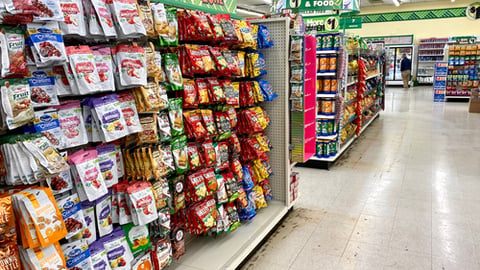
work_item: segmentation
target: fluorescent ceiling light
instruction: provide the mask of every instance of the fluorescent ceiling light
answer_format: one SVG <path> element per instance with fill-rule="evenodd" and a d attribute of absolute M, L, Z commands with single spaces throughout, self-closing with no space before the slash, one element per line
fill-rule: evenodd
<path fill-rule="evenodd" d="M 247 15 L 256 16 L 260 17 L 264 15 L 263 13 L 256 12 L 247 10 L 242 8 L 238 8 L 236 9 L 237 13 L 241 13 Z"/>
<path fill-rule="evenodd" d="M 394 5 L 397 7 L 401 6 L 400 5 L 400 1 L 398 0 L 393 0 Z"/>
<path fill-rule="evenodd" d="M 455 0 L 451 0 L 452 3 L 456 1 Z"/>

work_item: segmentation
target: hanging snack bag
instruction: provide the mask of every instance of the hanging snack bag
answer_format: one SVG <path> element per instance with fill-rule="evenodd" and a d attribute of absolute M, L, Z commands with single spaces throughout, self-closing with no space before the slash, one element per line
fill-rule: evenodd
<path fill-rule="evenodd" d="M 209 91 L 210 98 L 213 102 L 217 103 L 224 102 L 225 100 L 225 95 L 224 91 L 217 78 L 211 77 L 212 78 L 207 78 L 207 80 L 209 87 Z"/>
<path fill-rule="evenodd" d="M 188 111 L 184 112 L 184 117 L 186 121 L 187 125 L 186 124 L 187 130 L 188 130 L 187 135 L 189 135 L 189 138 L 195 138 L 196 140 L 200 140 L 204 139 L 207 135 L 207 132 L 205 128 L 202 123 L 202 118 L 199 110 L 196 110 L 192 111 Z"/>
<path fill-rule="evenodd" d="M 119 73 L 120 85 L 125 87 L 142 86 L 147 85 L 147 71 L 145 55 L 145 49 L 139 46 L 134 45 L 130 45 L 120 44 L 113 48 L 112 50 Z"/>
<path fill-rule="evenodd" d="M 225 38 L 224 33 L 221 26 L 220 21 L 218 18 L 212 15 L 206 15 L 208 19 L 209 23 L 213 33 L 213 37 L 214 41 L 219 42 L 224 41 Z"/>
<path fill-rule="evenodd" d="M 216 125 L 217 127 L 218 133 L 220 136 L 219 140 L 225 139 L 231 136 L 231 129 L 232 131 L 230 120 L 226 112 L 216 112 L 214 113 Z"/>
<path fill-rule="evenodd" d="M 64 44 L 63 40 L 62 33 L 59 28 L 57 22 L 48 22 L 44 23 L 32 23 L 27 25 L 27 30 L 29 38 L 33 45 L 32 49 L 38 54 L 40 62 L 44 64 L 51 63 L 62 63 L 67 60 L 66 55 L 67 55 Z"/>
<path fill-rule="evenodd" d="M 163 66 L 172 91 L 182 90 L 183 88 L 183 80 L 181 71 L 177 55 L 172 53 L 168 53 L 163 56 Z"/>
<path fill-rule="evenodd" d="M 241 145 L 237 135 L 235 134 L 237 133 L 232 133 L 228 140 L 229 140 L 229 145 L 232 152 L 232 153 L 236 154 L 240 154 L 241 152 Z"/>
<path fill-rule="evenodd" d="M 102 47 L 98 48 L 92 49 L 92 54 L 93 52 L 96 68 L 99 76 L 100 82 L 99 91 L 115 91 L 115 84 L 113 72 L 113 65 L 111 51 L 110 47 Z"/>
<path fill-rule="evenodd" d="M 242 47 L 246 47 L 245 48 L 249 47 L 254 48 L 256 45 L 256 41 L 253 36 L 251 27 L 249 22 L 241 20 L 239 21 L 237 21 L 237 25 L 241 33 L 243 42 Z"/>
<path fill-rule="evenodd" d="M 183 108 L 196 108 L 198 105 L 198 99 L 196 85 L 194 80 L 190 79 L 183 79 L 184 88 L 183 93 Z"/>
<path fill-rule="evenodd" d="M 1 62 L 2 66 L 1 75 L 3 78 L 8 77 L 22 77 L 28 75 L 28 68 L 26 59 L 25 54 L 25 34 L 22 28 L 18 27 L 10 27 L 4 26 L 1 31 L 4 36 L 2 39 L 2 60 Z"/>
<path fill-rule="evenodd" d="M 146 252 L 138 254 L 132 263 L 132 270 L 138 270 L 153 269 L 153 265 L 150 252 Z"/>
<path fill-rule="evenodd" d="M 86 32 L 85 17 L 83 6 L 81 0 L 60 0 L 60 6 L 63 13 L 64 21 L 60 23 L 60 27 L 64 35 L 73 35 L 86 36 Z"/>
<path fill-rule="evenodd" d="M 34 249 L 25 249 L 19 246 L 20 257 L 23 265 L 27 265 L 32 268 L 26 268 L 28 269 L 48 269 L 53 266 L 56 269 L 67 269 L 66 266 L 65 258 L 59 243 L 55 243 L 52 245 L 50 245 L 44 248 Z M 14 269 L 21 269 L 20 267 Z"/>
<path fill-rule="evenodd" d="M 81 107 L 79 101 L 74 103 L 67 104 L 59 106 L 58 117 L 59 117 L 60 127 L 63 132 L 63 137 L 62 148 L 69 148 L 85 144 L 88 142 L 87 134 L 83 118 Z"/>
<path fill-rule="evenodd" d="M 90 150 L 86 151 L 79 151 L 69 156 L 69 161 L 75 165 L 75 168 L 78 173 L 84 191 L 89 201 L 93 201 L 108 193 L 107 192 L 107 188 L 104 181 L 99 167 L 99 163 L 97 153 L 95 150 Z"/>
<path fill-rule="evenodd" d="M 198 99 L 198 103 L 201 104 L 208 104 L 210 103 L 209 90 L 208 85 L 206 79 L 201 78 L 197 78 L 195 81 L 197 87 Z"/>
<path fill-rule="evenodd" d="M 91 0 L 91 3 L 97 16 L 98 16 L 98 22 L 102 28 L 103 34 L 106 37 L 116 37 L 117 35 L 113 21 L 112 15 L 109 7 L 108 6 L 108 1 L 104 0 Z"/>
<path fill-rule="evenodd" d="M 90 256 L 90 252 L 88 244 L 85 240 L 77 240 L 77 241 L 65 244 L 62 245 L 63 254 L 65 255 L 66 264 L 68 269 L 83 270 L 89 270 L 93 269 L 92 262 Z"/>
<path fill-rule="evenodd" d="M 39 70 L 32 72 L 32 77 L 28 78 L 29 85 L 31 90 L 31 95 L 32 103 L 33 107 L 41 107 L 54 105 L 58 105 L 59 103 L 55 90 L 55 78 L 52 76 L 48 76 L 45 71 Z"/>
<path fill-rule="evenodd" d="M 62 137 L 62 130 L 60 129 L 60 125 L 58 117 L 58 111 L 49 109 L 51 110 L 36 111 L 35 114 L 34 127 L 36 132 L 41 132 L 50 142 L 54 147 L 59 148 L 61 144 Z"/>
<path fill-rule="evenodd" d="M 88 200 L 81 202 L 81 206 L 86 226 L 87 226 L 85 230 L 84 229 L 83 239 L 87 240 L 88 244 L 92 244 L 96 239 L 97 232 L 96 227 L 95 207 L 95 203 L 94 202 L 90 202 Z"/>
<path fill-rule="evenodd" d="M 186 136 L 179 136 L 181 137 L 174 138 L 171 145 L 172 149 L 172 153 L 175 161 L 176 168 L 176 172 L 179 173 L 183 173 L 187 171 L 188 171 L 189 167 L 188 161 L 187 146 L 187 140 Z"/>
<path fill-rule="evenodd" d="M 264 80 L 260 80 L 259 82 L 262 92 L 263 95 L 266 101 L 271 101 L 278 97 L 278 95 L 274 90 L 272 86 L 268 81 Z"/>
<path fill-rule="evenodd" d="M 154 269 L 163 269 L 168 266 L 169 266 L 172 260 L 172 250 L 171 243 L 169 240 L 165 239 L 158 239 L 154 244 L 154 246 L 152 252 L 152 260 L 155 267 Z"/>
<path fill-rule="evenodd" d="M 178 136 L 184 134 L 183 114 L 182 111 L 182 99 L 180 98 L 176 98 L 174 99 L 170 99 L 169 102 L 169 117 L 172 130 L 172 135 L 173 137 Z"/>
<path fill-rule="evenodd" d="M 162 157 L 163 157 L 163 161 L 167 169 L 169 175 L 176 171 L 175 162 L 173 158 L 171 147 L 170 145 L 160 145 L 158 148 L 160 152 Z"/>
<path fill-rule="evenodd" d="M 160 141 L 163 142 L 170 141 L 172 137 L 171 130 L 170 126 L 169 119 L 167 112 L 163 111 L 158 114 L 158 126 Z"/>
<path fill-rule="evenodd" d="M 95 270 L 111 270 L 111 268 L 107 257 L 107 253 L 105 249 L 104 244 L 102 240 L 99 240 L 89 244 L 89 247 L 92 264 L 92 269 Z"/>
<path fill-rule="evenodd" d="M 248 75 L 252 78 L 254 78 L 267 74 L 266 66 L 264 56 L 262 53 L 258 52 L 247 53 L 247 65 L 250 71 Z"/>
<path fill-rule="evenodd" d="M 239 77 L 242 75 L 242 71 L 239 66 L 238 59 L 239 61 L 238 57 L 235 57 L 235 54 L 231 51 L 227 49 L 223 49 L 222 54 L 228 66 L 228 68 L 227 70 L 230 75 L 235 77 Z"/>
<path fill-rule="evenodd" d="M 227 142 L 215 142 L 214 144 L 216 155 L 217 161 L 216 159 L 215 170 L 217 172 L 223 171 L 229 169 L 229 150 Z"/>
<path fill-rule="evenodd" d="M 67 196 L 60 199 L 57 202 L 68 233 L 65 237 L 67 240 L 78 234 L 82 234 L 87 227 L 81 206 L 79 197 L 74 193 L 73 195 Z"/>
<path fill-rule="evenodd" d="M 102 145 L 97 147 L 98 156 L 99 160 L 99 164 L 102 175 L 106 184 L 107 188 L 109 188 L 118 183 L 117 159 L 116 155 L 117 153 L 115 145 L 111 144 L 109 145 Z"/>
<path fill-rule="evenodd" d="M 178 46 L 178 30 L 177 13 L 177 9 L 173 7 L 166 8 L 163 4 L 158 3 L 154 3 L 152 6 L 152 10 L 155 23 L 155 29 L 159 37 L 161 47 L 162 46 Z"/>
<path fill-rule="evenodd" d="M 239 106 L 239 89 L 234 87 L 232 84 L 233 83 L 229 80 L 223 80 L 220 82 L 224 92 L 226 104 L 228 105 L 235 106 Z"/>
<path fill-rule="evenodd" d="M 148 227 L 147 225 L 140 225 L 136 226 L 132 223 L 122 226 L 122 228 L 125 232 L 128 244 L 133 255 L 136 256 L 140 253 L 145 252 L 150 249 L 152 245 L 151 245 Z"/>
<path fill-rule="evenodd" d="M 209 140 L 202 144 L 203 160 L 206 166 L 207 167 L 208 167 L 215 164 L 217 160 L 216 155 L 215 148 L 211 140 Z"/>
<path fill-rule="evenodd" d="M 251 193 L 254 199 L 256 209 L 259 209 L 267 207 L 267 203 L 265 199 L 262 187 L 258 186 L 255 186 L 253 189 L 252 193 Z"/>
<path fill-rule="evenodd" d="M 54 88 L 58 96 L 65 96 L 72 95 L 73 93 L 63 66 L 54 66 L 53 69 L 54 77 L 55 81 Z"/>
<path fill-rule="evenodd" d="M 116 23 L 118 32 L 121 38 L 132 37 L 140 37 L 146 35 L 146 31 L 139 14 L 137 1 L 133 0 L 113 0 L 111 5 L 112 15 L 113 18 Z"/>
<path fill-rule="evenodd" d="M 224 18 L 220 17 L 223 15 L 216 15 L 217 18 L 219 18 L 221 27 L 224 34 L 224 37 L 225 41 L 232 43 L 233 43 L 237 42 L 239 38 L 236 33 L 233 23 L 228 19 L 230 18 Z"/>
<path fill-rule="evenodd" d="M 150 4 L 150 0 L 140 0 L 142 1 L 138 1 L 138 6 L 140 17 L 145 28 L 146 34 L 147 37 L 151 38 L 155 37 L 155 30 L 153 16 L 152 9 Z"/>
<path fill-rule="evenodd" d="M 198 202 L 202 200 L 208 196 L 209 195 L 208 190 L 206 186 L 204 176 L 203 178 L 203 173 L 199 172 L 191 174 L 187 177 L 187 201 L 191 202 Z"/>
<path fill-rule="evenodd" d="M 127 202 L 127 197 L 126 190 L 128 186 L 128 183 L 124 182 L 120 182 L 122 183 L 117 184 L 116 188 L 117 186 L 116 192 L 118 204 L 119 214 L 119 224 L 122 225 L 127 224 L 132 222 L 132 218 L 128 201 Z"/>
<path fill-rule="evenodd" d="M 98 98 L 92 98 L 91 102 L 95 113 L 93 114 L 96 118 L 100 124 L 101 130 L 105 139 L 105 142 L 109 142 L 123 137 L 129 134 L 126 129 L 126 124 L 124 119 L 122 116 L 121 107 L 116 94 L 112 94 Z"/>
<path fill-rule="evenodd" d="M 265 49 L 273 47 L 274 43 L 274 42 L 271 37 L 270 33 L 266 25 L 261 24 L 260 26 L 259 24 L 258 37 L 258 47 L 261 49 Z"/>
<path fill-rule="evenodd" d="M 140 120 L 140 122 L 142 126 L 143 131 L 137 133 L 138 140 L 138 144 L 158 143 L 157 122 L 157 117 L 153 114 L 144 114 L 146 115 L 141 115 Z"/>
<path fill-rule="evenodd" d="M 159 91 L 159 85 L 157 81 L 153 78 L 149 77 L 147 80 L 147 85 L 145 86 L 140 87 L 141 96 L 143 100 L 143 102 L 142 102 L 145 106 L 145 111 L 157 111 L 160 109 L 164 109 L 165 104 L 163 104 Z"/>
<path fill-rule="evenodd" d="M 129 200 L 131 203 L 131 208 L 133 220 L 135 225 L 144 225 L 149 223 L 158 218 L 157 210 L 155 205 L 155 201 L 151 184 L 148 182 L 139 182 L 135 184 L 128 187 L 127 190 Z"/>
<path fill-rule="evenodd" d="M 198 148 L 195 143 L 189 143 L 187 147 L 187 152 L 189 160 L 190 169 L 192 170 L 196 170 L 202 167 L 202 165 Z"/>
<path fill-rule="evenodd" d="M 113 231 L 113 222 L 111 217 L 112 207 L 112 198 L 111 191 L 103 196 L 96 200 L 95 211 L 96 215 L 96 219 L 98 231 L 99 236 L 102 237 L 109 234 Z"/>
<path fill-rule="evenodd" d="M 176 224 L 172 227 L 170 238 L 171 236 L 172 241 L 173 257 L 177 260 L 183 255 L 185 254 L 185 238 L 184 240 L 185 232 L 184 227 L 177 224 Z"/>
<path fill-rule="evenodd" d="M 136 133 L 142 131 L 142 126 L 141 126 L 134 97 L 131 92 L 126 91 L 118 94 L 118 99 L 120 103 L 120 106 L 123 118 L 125 119 L 126 129 L 130 135 L 131 134 Z"/>
<path fill-rule="evenodd" d="M 101 239 L 103 241 L 105 249 L 107 252 L 107 256 L 110 266 L 112 270 L 131 270 L 131 264 L 134 258 L 132 253 L 130 249 L 126 238 L 125 233 L 119 226 L 113 232 L 113 233 Z"/>
<path fill-rule="evenodd" d="M 8 79 L 0 81 L 1 88 L 1 96 L 4 119 L 9 129 L 14 129 L 33 121 L 35 116 L 33 110 L 32 103 L 30 95 L 30 88 L 27 79 Z"/>
<path fill-rule="evenodd" d="M 169 179 L 169 182 L 171 194 L 169 203 L 170 213 L 173 214 L 177 213 L 181 210 L 185 208 L 185 192 L 184 175 L 178 175 L 171 179 Z"/>
<path fill-rule="evenodd" d="M 102 36 L 103 38 L 104 34 L 102 28 L 99 21 L 100 21 L 98 16 L 90 0 L 82 0 L 82 2 L 87 23 L 86 24 L 88 28 L 88 32 L 89 36 L 94 37 L 98 37 Z"/>
<path fill-rule="evenodd" d="M 101 87 L 99 75 L 96 66 L 95 59 L 91 50 L 89 46 L 83 45 L 85 46 L 71 46 L 67 47 L 67 53 L 69 57 L 69 61 L 74 75 L 76 83 L 81 94 L 88 94 L 94 92 L 100 91 Z"/>

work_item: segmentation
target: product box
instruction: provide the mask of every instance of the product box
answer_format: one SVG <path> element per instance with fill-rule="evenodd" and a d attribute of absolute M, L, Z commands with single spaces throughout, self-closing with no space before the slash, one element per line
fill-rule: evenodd
<path fill-rule="evenodd" d="M 480 93 L 478 88 L 476 89 L 472 89 L 471 96 L 469 104 L 469 112 L 472 113 L 480 113 Z"/>

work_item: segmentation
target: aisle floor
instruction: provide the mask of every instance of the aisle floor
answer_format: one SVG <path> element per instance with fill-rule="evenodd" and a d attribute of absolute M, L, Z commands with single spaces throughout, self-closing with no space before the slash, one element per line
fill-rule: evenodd
<path fill-rule="evenodd" d="M 386 92 L 386 109 L 381 115 L 329 171 L 305 168 L 294 168 L 301 173 L 300 197 L 294 209 L 259 251 L 244 265 L 243 269 L 405 269 L 480 269 L 480 114 L 468 114 L 468 103 L 432 103 L 432 87 L 416 87 L 407 91 L 400 88 L 388 88 Z"/>

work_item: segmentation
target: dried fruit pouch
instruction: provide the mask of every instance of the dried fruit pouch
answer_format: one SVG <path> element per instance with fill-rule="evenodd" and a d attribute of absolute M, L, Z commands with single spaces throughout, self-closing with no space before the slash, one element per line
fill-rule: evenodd
<path fill-rule="evenodd" d="M 27 31 L 30 39 L 33 45 L 32 49 L 38 53 L 40 62 L 45 64 L 48 63 L 62 63 L 67 60 L 65 46 L 63 40 L 62 33 L 59 28 L 57 22 L 48 22 L 44 23 L 32 23 L 27 25 Z"/>
<path fill-rule="evenodd" d="M 99 48 L 92 49 L 92 54 L 93 52 L 96 68 L 99 76 L 100 82 L 100 87 L 99 87 L 101 91 L 115 91 L 115 84 L 113 72 L 113 62 L 111 53 L 111 49 L 108 47 L 103 47 Z"/>
<path fill-rule="evenodd" d="M 119 224 L 122 225 L 132 222 L 132 218 L 129 205 L 127 199 L 128 201 L 127 197 L 126 190 L 129 184 L 124 182 L 122 183 L 117 184 L 117 195 L 119 214 Z"/>
<path fill-rule="evenodd" d="M 95 270 L 111 270 L 111 269 L 107 256 L 107 252 L 105 249 L 104 244 L 102 240 L 99 240 L 89 244 L 89 247 L 92 264 L 92 269 Z"/>
<path fill-rule="evenodd" d="M 139 14 L 137 1 L 133 0 L 113 0 L 111 5 L 112 9 L 112 16 L 116 23 L 119 36 L 123 38 L 128 37 L 138 37 L 146 35 L 146 31 Z"/>
<path fill-rule="evenodd" d="M 44 248 L 34 249 L 24 249 L 20 247 L 19 249 L 23 264 L 26 269 L 67 269 L 66 264 L 62 250 L 59 243 L 55 243 L 52 245 L 50 245 Z"/>
<path fill-rule="evenodd" d="M 158 214 L 156 209 L 152 186 L 149 182 L 140 182 L 136 184 L 131 185 L 127 188 L 127 192 L 131 203 L 132 216 L 137 217 L 138 221 L 134 217 L 134 225 L 144 225 L 149 223 L 158 218 Z"/>
<path fill-rule="evenodd" d="M 36 132 L 41 132 L 50 142 L 55 148 L 59 148 L 61 145 L 62 135 L 62 131 L 60 128 L 60 123 L 58 117 L 58 113 L 56 110 L 48 109 L 47 110 L 39 111 L 35 112 L 34 128 Z"/>
<path fill-rule="evenodd" d="M 24 205 L 24 209 L 26 210 L 32 221 L 39 241 L 39 245 L 44 248 L 58 241 L 67 235 L 67 231 L 63 219 L 51 190 L 47 188 L 40 187 L 38 188 L 26 190 L 12 196 L 14 200 L 20 196 L 20 200 Z M 31 242 L 30 248 L 36 248 L 32 244 Z"/>
<path fill-rule="evenodd" d="M 28 75 L 28 68 L 25 53 L 25 33 L 23 29 L 19 27 L 12 27 L 4 26 L 1 31 L 3 35 L 2 40 L 2 60 L 1 65 L 2 63 L 1 75 L 3 78 L 8 77 L 22 77 Z"/>
<path fill-rule="evenodd" d="M 62 245 L 62 250 L 66 260 L 68 269 L 85 270 L 90 270 L 93 268 L 88 244 L 85 240 L 77 240 L 77 241 L 65 244 Z"/>
<path fill-rule="evenodd" d="M 167 111 L 163 111 L 158 114 L 158 127 L 160 142 L 164 142 L 169 141 L 171 140 L 172 136 L 169 119 Z"/>
<path fill-rule="evenodd" d="M 172 260 L 172 248 L 171 243 L 169 240 L 165 239 L 157 239 L 153 246 L 154 246 L 151 255 L 152 253 L 152 260 L 155 267 L 154 269 L 163 269 L 168 266 L 169 266 Z"/>
<path fill-rule="evenodd" d="M 128 244 L 133 255 L 136 256 L 140 253 L 148 251 L 151 247 L 150 237 L 148 227 L 147 225 L 140 225 L 136 226 L 131 223 L 121 227 L 125 232 Z"/>
<path fill-rule="evenodd" d="M 147 84 L 147 70 L 145 58 L 145 49 L 139 46 L 133 45 L 120 44 L 113 48 L 112 50 L 117 68 L 118 68 L 120 83 L 121 86 L 126 87 L 143 86 Z"/>
<path fill-rule="evenodd" d="M 188 160 L 187 147 L 187 140 L 186 136 L 181 136 L 173 139 L 171 144 L 172 152 L 175 162 L 176 168 L 176 172 L 178 173 L 182 173 L 186 172 L 189 168 Z"/>
<path fill-rule="evenodd" d="M 110 191 L 105 195 L 96 200 L 95 210 L 96 216 L 96 220 L 98 231 L 99 236 L 102 237 L 109 234 L 113 231 L 113 222 L 111 217 L 112 207 L 112 196 Z"/>
<path fill-rule="evenodd" d="M 159 36 L 160 44 L 162 46 L 178 46 L 178 25 L 176 12 L 177 12 L 176 8 L 171 7 L 167 9 L 162 3 L 152 3 L 152 9 L 155 26 L 156 31 Z"/>
<path fill-rule="evenodd" d="M 87 226 L 83 234 L 83 239 L 84 239 L 89 243 L 87 244 L 92 244 L 96 239 L 97 232 L 96 227 L 95 206 L 95 202 L 83 201 L 81 204 L 83 214 L 86 226 Z"/>
<path fill-rule="evenodd" d="M 80 46 L 70 46 L 66 48 L 72 70 L 75 77 L 75 80 L 81 94 L 87 94 L 101 90 L 101 83 L 98 72 L 96 66 L 95 59 L 91 50 L 89 46 L 85 45 Z"/>
<path fill-rule="evenodd" d="M 48 76 L 46 72 L 40 70 L 32 72 L 32 77 L 28 78 L 28 82 L 30 87 L 31 93 L 31 98 L 33 107 L 42 107 L 54 105 L 58 105 L 59 103 L 55 89 L 55 78 L 52 76 Z"/>
<path fill-rule="evenodd" d="M 86 36 L 86 27 L 85 16 L 83 6 L 81 0 L 59 0 L 61 9 L 64 17 L 64 21 L 59 23 L 63 34 L 66 35 L 73 35 Z"/>
<path fill-rule="evenodd" d="M 35 159 L 36 163 L 44 169 L 46 174 L 55 175 L 63 171 L 68 170 L 69 166 L 64 159 L 58 152 L 50 143 L 48 139 L 41 134 L 37 133 L 29 136 L 26 140 L 22 141 L 23 145 L 26 149 Z"/>
<path fill-rule="evenodd" d="M 58 200 L 58 205 L 67 229 L 68 234 L 65 237 L 67 240 L 78 234 L 82 234 L 87 227 L 78 195 L 75 192 L 73 195 L 67 196 L 62 198 Z"/>
<path fill-rule="evenodd" d="M 99 163 L 100 169 L 105 182 L 107 187 L 109 188 L 118 183 L 117 157 L 117 153 L 116 146 L 112 144 L 107 145 L 102 145 L 97 147 L 96 149 L 98 153 Z"/>
<path fill-rule="evenodd" d="M 125 233 L 119 226 L 113 232 L 113 233 L 103 238 L 104 246 L 107 252 L 107 256 L 110 266 L 114 270 L 131 270 L 131 264 L 134 258 L 129 246 L 126 238 Z"/>
<path fill-rule="evenodd" d="M 163 65 L 169 84 L 170 82 L 170 87 L 172 91 L 176 91 L 181 90 L 184 88 L 182 75 L 177 55 L 172 53 L 166 53 L 168 54 L 164 54 L 162 59 L 163 61 Z"/>
<path fill-rule="evenodd" d="M 35 1 L 35 3 L 41 14 L 36 16 L 34 16 L 34 21 L 46 21 L 44 20 L 51 21 L 64 21 L 64 17 L 58 1 L 45 0 L 41 0 L 39 1 Z"/>
<path fill-rule="evenodd" d="M 68 191 L 72 189 L 73 188 L 73 184 L 72 177 L 70 171 L 71 170 L 66 170 L 59 173 L 58 176 L 50 177 L 46 179 L 48 186 L 51 188 L 54 195 L 60 194 Z"/>
<path fill-rule="evenodd" d="M 88 142 L 87 134 L 81 108 L 79 101 L 74 103 L 67 104 L 59 106 L 58 114 L 60 125 L 60 127 L 63 132 L 63 142 L 61 143 L 62 147 L 60 148 L 69 148 L 85 144 Z"/>
<path fill-rule="evenodd" d="M 147 144 L 151 143 L 153 144 L 158 143 L 157 119 L 157 118 L 155 114 L 145 114 L 140 116 L 140 122 L 142 126 L 142 131 L 138 133 L 137 132 L 138 140 L 138 144 Z"/>
<path fill-rule="evenodd" d="M 182 99 L 180 98 L 169 99 L 169 117 L 171 125 L 172 131 L 172 135 L 173 137 L 178 136 L 184 134 L 183 114 L 182 113 Z"/>
<path fill-rule="evenodd" d="M 1 96 L 3 113 L 5 121 L 9 129 L 14 129 L 33 121 L 34 119 L 34 113 L 31 100 L 30 93 L 30 88 L 28 84 L 27 79 L 8 79 L 0 81 Z"/>
<path fill-rule="evenodd" d="M 111 12 L 109 7 L 108 6 L 108 1 L 106 0 L 91 0 L 91 3 L 99 19 L 99 22 L 102 29 L 105 37 L 116 37 L 117 33 L 114 26 Z"/>
<path fill-rule="evenodd" d="M 131 134 L 136 133 L 142 131 L 142 126 L 141 126 L 134 97 L 132 93 L 128 91 L 126 91 L 118 94 L 118 99 L 120 103 L 121 112 L 126 124 L 126 129 L 130 135 Z"/>
<path fill-rule="evenodd" d="M 80 178 L 81 183 L 87 197 L 89 201 L 93 201 L 108 193 L 107 192 L 107 188 L 101 173 L 99 165 L 98 155 L 96 150 L 88 150 L 86 151 L 79 151 L 69 156 L 69 160 L 74 164 Z"/>
<path fill-rule="evenodd" d="M 103 37 L 104 35 L 102 28 L 99 21 L 100 21 L 98 16 L 90 0 L 82 0 L 84 11 L 86 15 L 86 19 L 88 28 L 88 33 L 90 37 Z"/>
<path fill-rule="evenodd" d="M 109 142 L 126 136 L 128 133 L 126 129 L 126 125 L 125 120 L 122 116 L 121 108 L 116 94 L 112 94 L 97 98 L 92 98 L 91 100 L 93 107 L 93 112 L 94 118 L 98 119 L 102 132 L 106 142 Z"/>
<path fill-rule="evenodd" d="M 146 251 L 147 252 L 140 253 L 135 259 L 132 264 L 132 270 L 136 270 L 153 269 L 153 265 L 150 252 Z"/>

